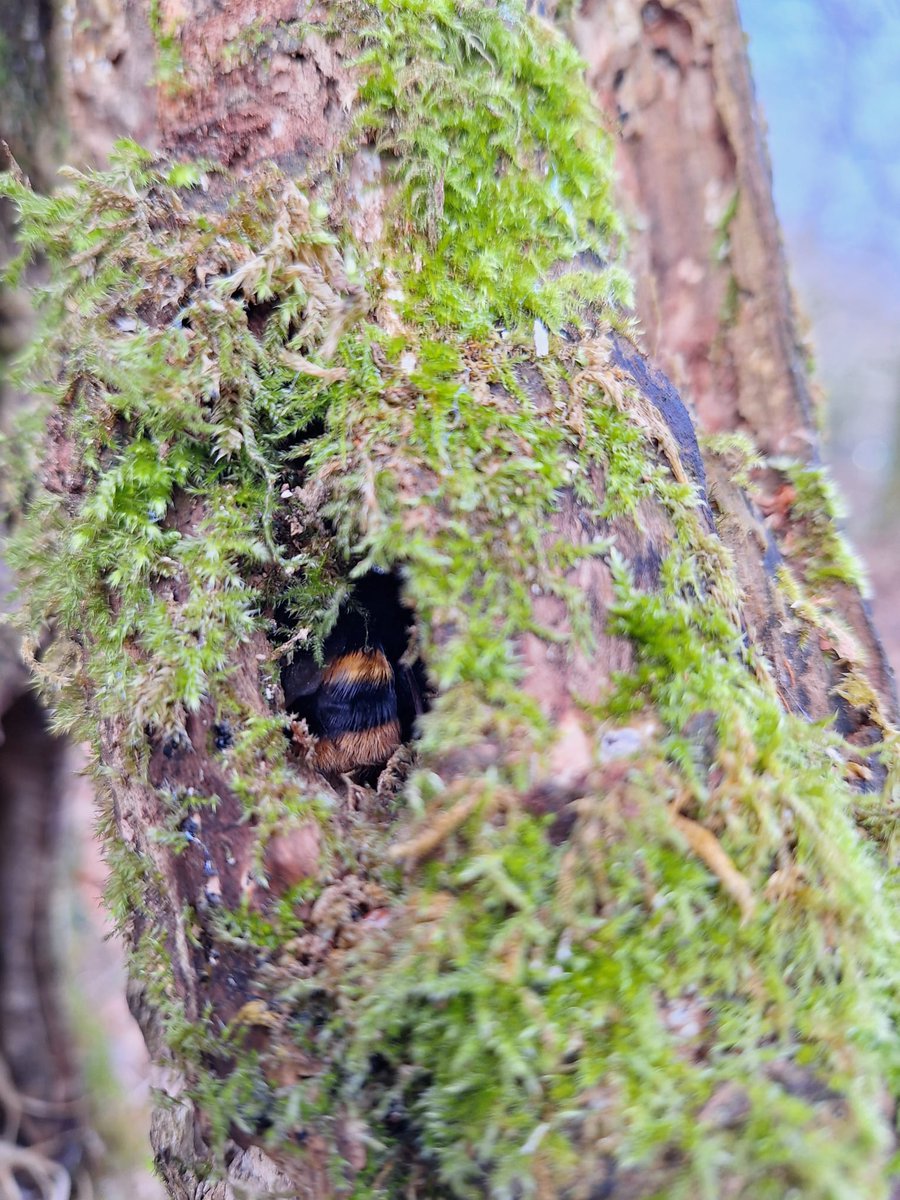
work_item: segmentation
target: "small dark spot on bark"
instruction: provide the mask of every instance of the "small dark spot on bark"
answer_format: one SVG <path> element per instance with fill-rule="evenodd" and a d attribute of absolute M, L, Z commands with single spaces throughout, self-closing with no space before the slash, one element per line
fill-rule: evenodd
<path fill-rule="evenodd" d="M 837 693 L 833 693 L 833 699 L 835 707 L 835 728 L 842 736 L 847 737 L 857 732 L 866 724 L 868 715 L 865 709 L 857 708 L 849 704 L 846 699 Z"/>
<path fill-rule="evenodd" d="M 214 743 L 216 750 L 223 751 L 229 748 L 233 743 L 234 738 L 232 729 L 228 721 L 223 721 L 213 725 Z"/>
<path fill-rule="evenodd" d="M 373 1083 L 387 1083 L 393 1080 L 394 1076 L 394 1070 L 389 1060 L 383 1055 L 377 1052 L 370 1057 L 369 1064 L 369 1076 Z"/>
<path fill-rule="evenodd" d="M 632 569 L 635 585 L 641 589 L 656 590 L 659 586 L 662 557 L 652 541 L 648 539 L 645 550 L 636 554 L 632 560 Z"/>
<path fill-rule="evenodd" d="M 263 1134 L 272 1128 L 273 1122 L 271 1117 L 268 1112 L 263 1111 L 257 1118 L 254 1124 L 254 1132 L 258 1134 Z"/>
<path fill-rule="evenodd" d="M 680 67 L 677 61 L 671 53 L 666 47 L 655 47 L 653 51 L 653 55 L 655 59 L 662 63 L 665 67 L 680 71 Z"/>
<path fill-rule="evenodd" d="M 393 1096 L 390 1101 L 384 1118 L 385 1124 L 391 1132 L 395 1134 L 401 1132 L 409 1126 L 409 1114 L 404 1101 L 401 1096 Z"/>
<path fill-rule="evenodd" d="M 811 1072 L 791 1060 L 783 1059 L 771 1063 L 766 1070 L 766 1074 L 789 1094 L 813 1104 L 836 1103 L 843 1105 L 844 1098 Z"/>
<path fill-rule="evenodd" d="M 594 1182 L 589 1193 L 589 1200 L 610 1200 L 614 1196 L 617 1184 L 618 1168 L 616 1160 L 610 1157 L 604 1160 L 603 1169 L 604 1169 L 603 1177 Z"/>
<path fill-rule="evenodd" d="M 256 302 L 245 302 L 246 317 L 249 330 L 258 338 L 263 337 L 269 318 L 277 307 L 274 301 L 258 301 Z"/>
<path fill-rule="evenodd" d="M 536 816 L 544 816 L 552 814 L 553 818 L 547 829 L 547 836 L 552 845 L 561 845 L 569 838 L 577 820 L 577 813 L 572 802 L 575 797 L 571 788 L 560 788 L 551 782 L 547 782 L 533 789 L 529 794 L 525 802 L 527 811 Z"/>
<path fill-rule="evenodd" d="M 708 710 L 693 714 L 684 725 L 684 733 L 701 753 L 706 764 L 709 765 L 715 757 L 718 746 L 717 717 L 715 712 Z"/>

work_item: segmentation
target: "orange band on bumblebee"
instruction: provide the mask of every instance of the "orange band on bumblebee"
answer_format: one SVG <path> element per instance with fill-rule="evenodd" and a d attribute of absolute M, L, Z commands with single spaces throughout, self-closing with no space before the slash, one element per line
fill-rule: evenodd
<path fill-rule="evenodd" d="M 389 684 L 393 678 L 393 671 L 390 664 L 381 650 L 356 650 L 336 658 L 327 668 L 323 678 L 323 684 L 354 683 L 367 683 L 373 685 Z"/>
<path fill-rule="evenodd" d="M 315 747 L 313 759 L 317 768 L 325 772 L 343 772 L 359 767 L 385 763 L 402 742 L 399 721 L 391 721 L 367 730 L 347 732 L 332 738 L 320 738 Z"/>

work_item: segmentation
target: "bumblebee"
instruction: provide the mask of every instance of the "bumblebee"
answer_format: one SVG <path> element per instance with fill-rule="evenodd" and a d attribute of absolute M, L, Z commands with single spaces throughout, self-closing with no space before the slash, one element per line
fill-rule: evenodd
<path fill-rule="evenodd" d="M 324 646 L 324 661 L 319 664 L 311 653 L 299 652 L 281 668 L 281 680 L 288 712 L 306 721 L 308 729 L 317 738 L 312 757 L 314 765 L 325 774 L 340 774 L 364 768 L 371 773 L 383 767 L 401 744 L 412 738 L 416 719 L 427 708 L 425 672 L 421 660 L 408 661 L 413 614 L 402 604 L 398 579 L 390 575 L 370 571 L 353 590 Z"/>

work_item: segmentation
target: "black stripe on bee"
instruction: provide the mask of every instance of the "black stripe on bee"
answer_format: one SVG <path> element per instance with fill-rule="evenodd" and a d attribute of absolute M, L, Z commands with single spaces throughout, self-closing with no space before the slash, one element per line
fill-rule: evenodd
<path fill-rule="evenodd" d="M 359 677 L 345 678 L 340 675 L 341 659 L 330 668 L 316 699 L 315 720 L 323 736 L 332 737 L 344 732 L 357 732 L 398 721 L 397 702 L 393 670 L 385 679 L 379 663 L 372 668 L 377 682 L 370 682 Z M 387 665 L 380 652 L 378 656 Z"/>

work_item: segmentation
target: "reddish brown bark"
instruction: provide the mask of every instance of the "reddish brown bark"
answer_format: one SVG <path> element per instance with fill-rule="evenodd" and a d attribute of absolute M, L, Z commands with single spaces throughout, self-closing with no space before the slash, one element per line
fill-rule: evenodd
<path fill-rule="evenodd" d="M 772 197 L 770 167 L 755 100 L 743 34 L 734 0 L 650 0 L 583 0 L 572 23 L 575 41 L 588 63 L 588 78 L 617 131 L 622 195 L 634 220 L 632 258 L 639 314 L 648 352 L 691 399 L 703 431 L 746 429 L 765 453 L 809 457 L 813 447 L 814 406 L 806 365 L 806 351 L 798 335 L 781 239 Z"/>
<path fill-rule="evenodd" d="M 182 81 L 161 88 L 159 99 L 159 129 L 163 144 L 182 156 L 201 155 L 230 167 L 239 174 L 268 158 L 289 169 L 298 170 L 335 148 L 347 122 L 355 85 L 332 43 L 306 29 L 299 31 L 297 5 L 290 0 L 227 0 L 221 4 L 192 4 L 188 12 L 182 0 L 162 0 L 158 11 L 161 31 L 179 30 L 178 44 L 183 64 Z M 255 54 L 249 34 L 255 26 L 267 29 L 267 53 Z"/>

